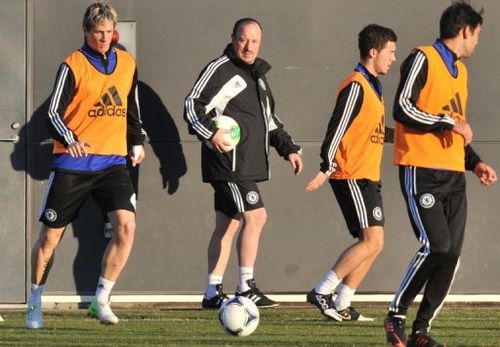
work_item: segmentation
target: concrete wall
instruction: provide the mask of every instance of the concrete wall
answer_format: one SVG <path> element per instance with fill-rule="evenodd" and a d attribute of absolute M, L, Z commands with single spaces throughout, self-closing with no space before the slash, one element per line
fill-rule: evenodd
<path fill-rule="evenodd" d="M 442 0 L 313 0 L 253 0 L 150 0 L 144 1 L 114 0 L 121 20 L 134 20 L 137 24 L 137 56 L 139 67 L 144 125 L 152 140 L 147 145 L 147 157 L 138 174 L 139 192 L 138 226 L 136 243 L 129 263 L 116 287 L 116 292 L 139 293 L 199 293 L 203 291 L 206 274 L 206 247 L 214 225 L 211 187 L 201 183 L 199 145 L 195 138 L 189 135 L 182 117 L 183 101 L 204 65 L 219 54 L 228 42 L 233 23 L 239 18 L 249 16 L 259 19 L 264 27 L 264 38 L 261 54 L 273 67 L 268 76 L 277 102 L 277 112 L 289 131 L 304 149 L 305 170 L 300 177 L 293 177 L 289 165 L 273 153 L 271 181 L 261 186 L 269 217 L 262 239 L 256 270 L 256 279 L 261 288 L 269 292 L 299 292 L 309 290 L 332 264 L 337 257 L 352 241 L 333 195 L 327 186 L 312 194 L 303 193 L 305 185 L 319 169 L 319 150 L 333 106 L 336 87 L 358 61 L 357 34 L 365 24 L 374 23 L 392 27 L 399 36 L 397 64 L 383 80 L 388 123 L 392 124 L 392 103 L 398 79 L 398 65 L 415 45 L 432 43 L 438 35 L 438 23 L 441 12 L 451 2 Z M 91 1 L 39 0 L 27 2 L 32 19 L 29 30 L 32 44 L 27 48 L 32 54 L 32 81 L 27 88 L 34 105 L 28 112 L 29 170 L 29 215 L 35 216 L 48 175 L 50 156 L 50 143 L 43 127 L 43 119 L 58 66 L 67 54 L 82 43 L 81 20 L 83 10 Z M 475 56 L 467 63 L 470 74 L 469 118 L 475 132 L 474 148 L 492 165 L 500 171 L 500 162 L 499 75 L 496 58 L 500 55 L 498 42 L 500 2 L 493 0 L 474 1 L 485 8 L 485 24 Z M 496 232 L 500 221 L 497 205 L 500 185 L 485 189 L 469 174 L 469 218 L 461 268 L 456 277 L 453 293 L 500 293 L 500 233 Z M 105 244 L 101 231 L 102 219 L 96 206 L 90 203 L 66 234 L 57 254 L 48 285 L 49 293 L 92 293 L 99 270 L 99 259 Z M 387 145 L 383 167 L 383 189 L 387 222 L 385 250 L 359 290 L 363 292 L 393 292 L 418 246 L 411 231 L 399 187 L 396 168 L 389 163 L 393 146 Z M 232 255 L 225 283 L 228 293 L 235 289 L 237 259 Z M 35 217 L 29 221 L 29 249 L 40 227 Z"/>

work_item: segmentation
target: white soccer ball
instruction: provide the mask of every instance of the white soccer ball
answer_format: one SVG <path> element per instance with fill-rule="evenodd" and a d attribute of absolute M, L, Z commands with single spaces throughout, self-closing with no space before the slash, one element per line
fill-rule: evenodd
<path fill-rule="evenodd" d="M 229 130 L 229 133 L 224 134 L 224 140 L 230 145 L 227 147 L 227 151 L 233 150 L 240 141 L 240 128 L 237 122 L 233 118 L 223 115 L 219 115 L 221 116 L 216 116 L 213 120 L 217 128 L 222 129 Z"/>
<path fill-rule="evenodd" d="M 239 336 L 247 336 L 253 333 L 256 329 L 259 323 L 260 314 L 258 309 L 254 302 L 245 297 L 240 296 L 236 296 L 227 300 L 226 300 L 219 310 L 219 320 L 224 331 L 230 335 Z"/>

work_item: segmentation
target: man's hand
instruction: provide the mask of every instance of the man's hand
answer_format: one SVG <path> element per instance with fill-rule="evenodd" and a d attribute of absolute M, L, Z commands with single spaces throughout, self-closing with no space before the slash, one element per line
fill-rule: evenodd
<path fill-rule="evenodd" d="M 495 170 L 493 169 L 488 165 L 482 162 L 479 162 L 473 170 L 477 177 L 478 177 L 481 184 L 487 186 L 492 184 L 496 182 L 497 180 L 497 176 Z"/>
<path fill-rule="evenodd" d="M 230 134 L 231 132 L 230 130 L 224 129 L 220 129 L 219 127 L 212 138 L 211 142 L 213 146 L 217 151 L 221 153 L 228 152 L 230 149 L 231 144 L 227 142 L 224 138 L 225 133 L 226 134 Z"/>
<path fill-rule="evenodd" d="M 77 158 L 86 156 L 90 153 L 87 151 L 87 147 L 92 147 L 87 143 L 83 141 L 79 141 L 73 143 L 67 147 L 67 151 L 70 155 L 71 156 Z"/>
<path fill-rule="evenodd" d="M 129 157 L 132 165 L 134 167 L 139 164 L 143 161 L 145 157 L 145 153 L 143 145 L 136 145 L 134 146 L 133 146 L 129 153 Z"/>
<path fill-rule="evenodd" d="M 473 134 L 472 130 L 470 126 L 466 121 L 462 121 L 462 122 L 455 124 L 455 125 L 452 130 L 453 131 L 459 134 L 464 138 L 465 144 L 465 145 L 469 145 L 472 142 Z"/>
<path fill-rule="evenodd" d="M 297 153 L 290 153 L 288 157 L 288 161 L 289 161 L 291 165 L 295 175 L 299 175 L 301 173 L 303 166 L 302 159 L 301 161 L 301 156 Z"/>
<path fill-rule="evenodd" d="M 329 177 L 322 172 L 320 171 L 315 177 L 314 179 L 313 179 L 306 185 L 305 190 L 307 192 L 311 192 L 316 190 L 326 182 L 329 178 Z"/>

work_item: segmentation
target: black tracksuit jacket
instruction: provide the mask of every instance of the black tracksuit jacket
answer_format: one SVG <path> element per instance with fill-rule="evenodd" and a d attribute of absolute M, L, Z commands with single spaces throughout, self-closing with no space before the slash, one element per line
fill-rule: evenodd
<path fill-rule="evenodd" d="M 204 182 L 219 181 L 264 181 L 270 178 L 269 163 L 269 146 L 275 147 L 279 154 L 287 160 L 289 154 L 300 152 L 301 148 L 295 144 L 289 134 L 283 129 L 283 124 L 274 113 L 274 100 L 265 75 L 271 67 L 267 62 L 258 58 L 251 66 L 237 58 L 230 43 L 224 51 L 223 55 L 209 63 L 201 72 L 192 90 L 185 100 L 184 118 L 188 124 L 189 132 L 196 135 L 202 142 L 202 174 Z M 226 115 L 236 120 L 240 127 L 241 136 L 240 141 L 234 150 L 222 154 L 212 148 L 210 141 L 215 133 L 216 128 L 212 118 L 218 115 Z"/>

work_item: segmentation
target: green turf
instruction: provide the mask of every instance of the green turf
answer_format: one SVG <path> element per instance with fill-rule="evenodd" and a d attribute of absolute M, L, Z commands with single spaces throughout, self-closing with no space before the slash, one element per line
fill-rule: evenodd
<path fill-rule="evenodd" d="M 335 346 L 385 346 L 384 330 L 382 326 L 385 313 L 383 308 L 367 308 L 362 311 L 365 315 L 375 317 L 375 322 L 346 322 L 340 323 L 327 320 L 314 308 L 274 309 L 261 310 L 261 322 L 255 333 L 247 337 L 234 337 L 225 334 L 219 326 L 216 311 L 198 310 L 165 310 L 155 309 L 114 309 L 121 320 L 117 326 L 103 326 L 98 321 L 86 317 L 86 310 L 47 310 L 44 315 L 45 329 L 33 331 L 24 328 L 24 313 L 17 311 L 2 311 L 5 322 L 0 324 L 0 346 L 137 346 L 160 345 L 219 346 L 318 346 L 324 345 Z M 433 323 L 433 336 L 440 342 L 445 342 L 450 346 L 500 346 L 500 308 L 491 309 L 483 308 L 444 309 Z"/>

